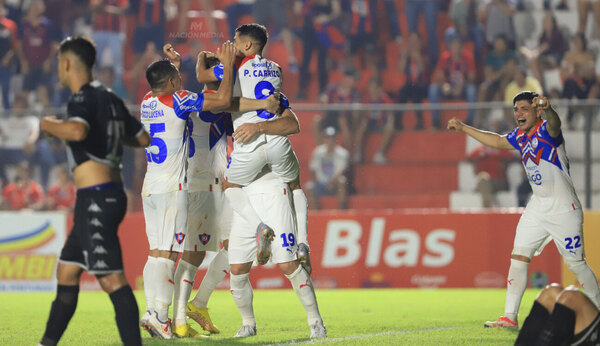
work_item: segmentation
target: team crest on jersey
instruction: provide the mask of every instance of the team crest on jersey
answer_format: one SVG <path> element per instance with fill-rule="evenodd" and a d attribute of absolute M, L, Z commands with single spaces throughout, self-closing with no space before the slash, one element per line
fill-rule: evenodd
<path fill-rule="evenodd" d="M 182 244 L 185 238 L 185 234 L 181 232 L 177 233 L 175 233 L 174 237 L 178 244 Z"/>
<path fill-rule="evenodd" d="M 534 137 L 532 140 L 532 146 L 535 150 L 536 147 L 537 149 L 538 143 L 539 145 L 537 137 Z"/>
<path fill-rule="evenodd" d="M 199 235 L 199 239 L 202 244 L 205 245 L 209 242 L 211 236 L 208 234 L 204 233 Z"/>

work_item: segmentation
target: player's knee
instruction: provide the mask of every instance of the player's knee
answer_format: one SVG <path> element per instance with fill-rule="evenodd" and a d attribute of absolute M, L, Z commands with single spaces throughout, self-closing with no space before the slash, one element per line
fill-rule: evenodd
<path fill-rule="evenodd" d="M 204 251 L 185 251 L 182 255 L 182 260 L 183 260 L 195 266 L 200 266 L 205 257 L 206 252 Z"/>
<path fill-rule="evenodd" d="M 536 300 L 541 304 L 549 311 L 553 310 L 554 303 L 556 302 L 557 298 L 564 289 L 561 285 L 554 283 L 549 285 L 548 285 L 540 292 L 536 298 Z"/>
<path fill-rule="evenodd" d="M 574 310 L 582 304 L 584 304 L 587 299 L 584 295 L 579 289 L 574 286 L 569 286 L 560 293 L 556 300 L 556 302 Z"/>
<path fill-rule="evenodd" d="M 299 264 L 300 263 L 296 260 L 292 261 L 278 264 L 279 267 L 282 272 L 286 275 L 290 275 L 298 268 Z"/>
<path fill-rule="evenodd" d="M 518 247 L 514 247 L 511 254 L 511 259 L 517 260 L 528 263 L 530 262 L 536 249 L 524 248 Z"/>
<path fill-rule="evenodd" d="M 252 262 L 248 263 L 240 264 L 230 264 L 230 273 L 236 275 L 240 275 L 249 273 L 252 265 Z"/>
<path fill-rule="evenodd" d="M 564 261 L 566 265 L 569 270 L 576 274 L 580 269 L 586 266 L 586 261 L 582 259 L 578 259 L 567 257 L 563 257 Z"/>
<path fill-rule="evenodd" d="M 111 273 L 113 274 L 101 275 L 96 276 L 100 285 L 104 292 L 109 294 L 119 289 L 124 286 L 129 285 L 123 273 Z"/>

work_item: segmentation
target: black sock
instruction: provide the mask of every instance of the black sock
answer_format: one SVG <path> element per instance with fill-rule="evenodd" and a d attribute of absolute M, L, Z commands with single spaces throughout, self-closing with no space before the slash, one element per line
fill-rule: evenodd
<path fill-rule="evenodd" d="M 574 334 L 575 312 L 571 309 L 559 303 L 555 303 L 553 312 L 549 319 L 549 320 L 539 337 L 536 345 L 568 345 L 572 339 Z"/>
<path fill-rule="evenodd" d="M 529 314 L 525 320 L 515 342 L 515 345 L 534 345 L 534 344 L 545 325 L 550 316 L 548 310 L 541 304 L 535 300 Z"/>
<path fill-rule="evenodd" d="M 56 345 L 62 336 L 66 328 L 76 309 L 78 299 L 79 285 L 73 286 L 58 285 L 56 297 L 52 304 L 45 331 L 41 344 L 49 346 Z"/>
<path fill-rule="evenodd" d="M 124 345 L 142 345 L 141 338 L 138 322 L 139 316 L 139 311 L 137 303 L 130 286 L 126 285 L 111 293 L 109 295 L 114 307 L 116 316 L 116 321 L 120 335 Z"/>

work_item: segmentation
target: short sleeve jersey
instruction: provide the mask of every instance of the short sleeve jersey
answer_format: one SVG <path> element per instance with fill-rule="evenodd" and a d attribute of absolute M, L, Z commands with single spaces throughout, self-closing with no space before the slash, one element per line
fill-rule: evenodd
<path fill-rule="evenodd" d="M 182 90 L 172 94 L 153 96 L 151 92 L 146 95 L 141 104 L 141 120 L 152 139 L 151 144 L 146 150 L 148 165 L 142 189 L 142 195 L 158 194 L 181 190 L 187 190 L 186 174 L 189 143 L 186 130 L 189 117 L 192 112 L 203 110 L 204 95 Z"/>
<path fill-rule="evenodd" d="M 122 100 L 98 81 L 93 81 L 83 86 L 77 93 L 70 97 L 67 107 L 67 120 L 81 122 L 85 124 L 88 130 L 88 134 L 84 140 L 77 142 L 67 141 L 67 156 L 71 170 L 89 160 L 104 164 L 114 169 L 120 169 L 123 150 L 120 138 L 131 138 L 139 136 L 144 131 L 141 123 L 131 115 Z"/>
<path fill-rule="evenodd" d="M 265 99 L 270 95 L 281 90 L 282 84 L 282 72 L 280 66 L 274 62 L 257 55 L 248 55 L 238 65 L 236 62 L 237 73 L 234 86 L 234 96 L 239 96 L 254 99 Z M 232 113 L 234 131 L 240 125 L 246 123 L 256 123 L 273 119 L 275 115 L 263 110 L 240 113 Z M 251 142 L 242 144 L 234 143 L 234 149 L 243 152 L 251 152 L 259 145 L 268 140 L 268 135 L 260 134 Z M 213 71 L 217 79 L 222 80 L 223 76 L 223 66 L 220 64 L 214 67 Z"/>
<path fill-rule="evenodd" d="M 227 164 L 227 136 L 232 134 L 231 115 L 228 113 L 220 113 L 216 114 L 206 111 L 202 111 L 188 119 L 188 133 L 190 136 L 190 144 L 187 173 L 189 192 L 203 191 L 207 191 L 209 184 L 214 184 L 215 178 L 219 178 L 223 177 Z M 208 90 L 205 92 L 212 92 Z"/>
<path fill-rule="evenodd" d="M 511 145 L 520 151 L 523 164 L 533 191 L 533 196 L 529 204 L 534 203 L 537 211 L 544 213 L 559 213 L 581 208 L 580 202 L 576 194 L 569 170 L 569 163 L 566 153 L 562 132 L 558 138 L 554 138 L 547 132 L 547 121 L 542 121 L 529 137 L 523 130 L 516 129 L 509 133 L 506 137 Z"/>

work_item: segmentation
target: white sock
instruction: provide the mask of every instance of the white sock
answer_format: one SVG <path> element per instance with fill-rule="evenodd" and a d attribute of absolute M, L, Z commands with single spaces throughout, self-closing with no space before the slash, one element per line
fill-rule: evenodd
<path fill-rule="evenodd" d="M 227 250 L 221 249 L 214 258 L 210 264 L 196 295 L 193 300 L 194 305 L 199 308 L 207 308 L 209 298 L 216 287 L 224 278 L 228 273 L 230 268 L 228 260 L 228 255 Z"/>
<path fill-rule="evenodd" d="M 244 191 L 240 188 L 236 187 L 226 189 L 224 193 L 232 209 L 245 219 L 247 223 L 254 226 L 258 226 L 262 222 L 260 218 L 256 212 L 253 208 L 248 197 Z"/>
<path fill-rule="evenodd" d="M 233 298 L 241 314 L 243 322 L 243 325 L 256 326 L 256 324 L 253 309 L 253 291 L 249 279 L 249 273 L 238 275 L 230 274 L 230 287 Z"/>
<path fill-rule="evenodd" d="M 307 199 L 302 189 L 293 190 L 293 196 L 294 208 L 296 216 L 297 228 L 297 243 L 304 243 L 308 245 L 307 236 L 308 210 L 308 204 Z"/>
<path fill-rule="evenodd" d="M 517 318 L 521 300 L 527 285 L 527 275 L 529 263 L 513 259 L 511 259 L 511 263 L 508 274 L 507 283 L 507 290 L 505 308 L 505 316 L 512 320 L 513 322 L 517 322 Z"/>
<path fill-rule="evenodd" d="M 600 292 L 597 279 L 594 273 L 589 266 L 586 261 L 582 261 L 568 268 L 576 275 L 576 277 L 583 287 L 585 293 L 599 309 L 600 307 Z"/>
<path fill-rule="evenodd" d="M 307 313 L 308 324 L 311 325 L 318 321 L 322 321 L 322 319 L 319 311 L 315 293 L 313 288 L 311 279 L 302 266 L 300 266 L 291 274 L 286 276 L 290 281 L 293 287 L 293 289 Z"/>
<path fill-rule="evenodd" d="M 174 282 L 174 272 L 175 262 L 168 259 L 159 257 L 157 259 L 158 265 L 156 266 L 155 279 L 156 290 L 155 303 L 155 311 L 157 312 L 158 318 L 161 322 L 166 322 L 168 319 L 168 310 L 173 298 Z"/>
<path fill-rule="evenodd" d="M 198 267 L 181 259 L 180 260 L 176 269 L 174 278 L 175 278 L 174 292 L 173 319 L 175 322 L 175 326 L 179 326 L 186 323 L 186 309 L 187 303 L 194 285 L 194 278 Z"/>
<path fill-rule="evenodd" d="M 154 310 L 155 289 L 154 280 L 154 276 L 156 264 L 156 258 L 149 256 L 143 270 L 144 292 L 146 304 L 146 311 L 151 312 Z"/>

